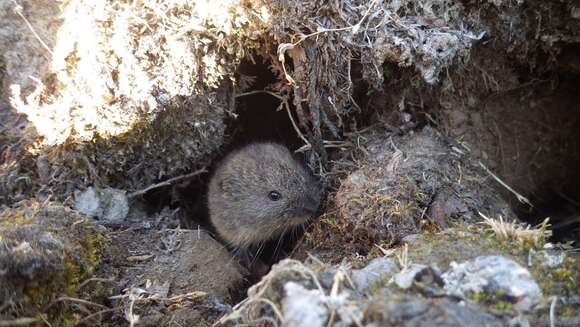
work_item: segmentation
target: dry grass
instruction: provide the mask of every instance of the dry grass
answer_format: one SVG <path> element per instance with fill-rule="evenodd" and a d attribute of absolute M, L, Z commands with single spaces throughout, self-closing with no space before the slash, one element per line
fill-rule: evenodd
<path fill-rule="evenodd" d="M 510 242 L 515 242 L 521 244 L 530 244 L 536 247 L 541 247 L 552 234 L 550 228 L 549 218 L 547 218 L 540 224 L 534 227 L 524 224 L 513 222 L 505 221 L 501 215 L 498 219 L 492 219 L 479 212 L 479 215 L 485 220 L 481 223 L 488 226 L 488 227 L 495 235 L 500 240 Z"/>

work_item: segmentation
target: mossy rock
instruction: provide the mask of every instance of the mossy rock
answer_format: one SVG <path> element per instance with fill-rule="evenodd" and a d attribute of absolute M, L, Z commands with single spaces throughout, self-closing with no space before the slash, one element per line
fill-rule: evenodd
<path fill-rule="evenodd" d="M 543 244 L 532 245 L 526 242 L 519 242 L 515 240 L 508 241 L 499 237 L 481 225 L 472 225 L 460 223 L 444 231 L 436 233 L 424 233 L 418 236 L 408 247 L 408 262 L 432 265 L 443 271 L 448 270 L 452 262 L 461 262 L 473 259 L 480 256 L 499 255 L 511 258 L 528 269 L 538 284 L 546 301 L 555 296 L 565 301 L 559 305 L 561 311 L 573 316 L 578 315 L 578 307 L 567 301 L 580 293 L 580 258 L 577 253 L 558 250 L 550 251 L 543 247 L 550 247 Z M 509 311 L 512 309 L 509 304 L 502 301 L 496 301 L 502 294 L 495 294 L 491 297 L 484 294 L 473 294 L 470 300 L 491 310 Z M 548 256 L 561 256 L 561 263 L 553 266 L 549 264 Z M 536 314 L 548 313 L 549 306 L 546 302 L 543 307 L 538 310 Z M 376 256 L 381 255 L 377 251 Z"/>
<path fill-rule="evenodd" d="M 68 297 L 79 297 L 77 290 L 80 283 L 91 276 L 101 258 L 101 253 L 106 243 L 106 238 L 102 229 L 75 211 L 58 203 L 50 202 L 41 203 L 32 200 L 20 202 L 18 206 L 11 208 L 3 208 L 0 212 L 0 286 L 0 308 L 6 303 L 13 303 L 6 312 L 0 312 L 3 321 L 23 317 L 37 317 L 41 315 L 50 321 L 62 321 L 63 317 L 73 314 L 70 309 L 61 299 Z"/>

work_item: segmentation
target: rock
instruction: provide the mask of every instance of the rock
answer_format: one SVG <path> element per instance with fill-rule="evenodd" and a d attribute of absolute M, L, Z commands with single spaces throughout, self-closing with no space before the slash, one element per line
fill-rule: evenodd
<path fill-rule="evenodd" d="M 478 294 L 483 293 L 495 300 L 509 301 L 513 304 L 515 308 L 522 310 L 530 310 L 540 301 L 542 296 L 540 288 L 528 270 L 522 267 L 513 260 L 500 256 L 481 256 L 453 267 L 442 276 L 445 282 L 445 288 L 450 294 L 461 297 L 467 298 L 472 294 Z"/>
<path fill-rule="evenodd" d="M 566 253 L 563 251 L 549 250 L 549 249 L 540 252 L 541 258 L 541 265 L 552 268 L 556 268 L 562 265 L 563 264 L 566 257 Z"/>
<path fill-rule="evenodd" d="M 129 205 L 127 196 L 125 191 L 110 188 L 100 189 L 89 187 L 84 191 L 75 193 L 75 209 L 84 214 L 104 221 L 110 223 L 118 223 L 124 220 L 127 216 L 129 212 Z"/>
<path fill-rule="evenodd" d="M 58 310 L 46 306 L 57 296 L 67 295 L 77 297 L 77 287 L 79 283 L 91 277 L 101 260 L 101 256 L 106 240 L 101 226 L 95 225 L 86 217 L 58 203 L 48 202 L 24 201 L 14 208 L 4 208 L 0 213 L 0 304 L 13 303 L 3 308 L 1 316 L 7 317 L 17 312 L 17 315 L 24 316 L 37 314 L 41 309 L 50 318 L 54 314 L 61 314 L 72 309 L 67 305 L 59 306 Z"/>
<path fill-rule="evenodd" d="M 428 266 L 420 264 L 411 264 L 410 266 L 395 275 L 393 278 L 394 283 L 401 289 L 407 289 L 412 287 L 415 282 L 419 282 L 427 284 L 437 283 L 440 286 L 444 285 L 438 272 L 432 268 Z"/>
<path fill-rule="evenodd" d="M 291 327 L 305 326 L 320 327 L 324 327 L 329 313 L 325 303 L 327 298 L 322 291 L 317 289 L 306 289 L 301 285 L 294 282 L 289 282 L 283 286 L 286 294 L 282 302 L 282 311 L 285 317 L 284 326 Z"/>
<path fill-rule="evenodd" d="M 373 303 L 366 310 L 366 320 L 374 322 L 368 326 L 411 326 L 415 327 L 424 326 L 463 326 L 478 327 L 505 326 L 505 323 L 492 315 L 467 306 L 457 304 L 447 300 L 437 300 L 427 299 L 405 295 L 401 297 L 373 299 Z"/>
<path fill-rule="evenodd" d="M 362 269 L 352 271 L 352 279 L 354 283 L 356 288 L 359 292 L 364 293 L 379 280 L 383 278 L 388 278 L 392 275 L 399 271 L 397 264 L 391 259 L 380 257 L 372 260 L 367 266 Z"/>
<path fill-rule="evenodd" d="M 63 261 L 64 245 L 62 241 L 55 237 L 52 233 L 38 230 L 33 231 L 21 230 L 17 232 L 24 234 L 20 237 L 7 231 L 2 231 L 2 239 L 0 242 L 0 277 L 9 279 L 13 278 L 18 279 L 24 279 L 30 281 L 37 279 L 42 279 L 48 275 L 57 274 L 63 271 Z"/>
<path fill-rule="evenodd" d="M 404 237 L 403 236 L 402 242 L 412 246 L 412 245 L 417 243 L 420 239 L 421 234 L 411 234 Z"/>
<path fill-rule="evenodd" d="M 75 209 L 80 212 L 86 215 L 93 217 L 99 217 L 103 215 L 103 210 L 100 205 L 100 202 L 98 194 L 95 188 L 90 187 L 83 192 L 79 192 L 75 194 Z"/>

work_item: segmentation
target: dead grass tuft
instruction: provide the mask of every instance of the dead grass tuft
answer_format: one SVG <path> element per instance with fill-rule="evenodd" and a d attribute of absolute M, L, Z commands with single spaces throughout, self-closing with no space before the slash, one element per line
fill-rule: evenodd
<path fill-rule="evenodd" d="M 521 244 L 530 244 L 536 247 L 541 247 L 552 234 L 550 228 L 549 218 L 547 218 L 540 224 L 534 227 L 522 223 L 505 221 L 501 215 L 498 219 L 492 219 L 479 212 L 479 215 L 485 220 L 481 223 L 487 225 L 499 240 L 510 242 L 515 242 Z"/>

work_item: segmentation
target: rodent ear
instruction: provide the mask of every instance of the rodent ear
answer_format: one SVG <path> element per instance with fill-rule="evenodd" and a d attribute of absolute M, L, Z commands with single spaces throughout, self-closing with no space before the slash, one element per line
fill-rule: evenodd
<path fill-rule="evenodd" d="M 311 173 L 311 171 L 309 168 L 310 159 L 310 155 L 309 155 L 305 153 L 300 153 L 302 154 L 293 154 L 293 157 L 297 163 L 298 163 L 304 168 L 308 168 L 307 171 Z"/>

